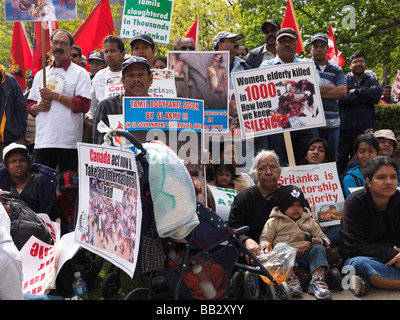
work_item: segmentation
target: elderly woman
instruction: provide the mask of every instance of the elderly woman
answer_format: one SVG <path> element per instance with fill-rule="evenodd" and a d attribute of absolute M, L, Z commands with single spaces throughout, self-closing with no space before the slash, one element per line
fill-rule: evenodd
<path fill-rule="evenodd" d="M 23 144 L 12 143 L 3 149 L 3 153 L 4 163 L 4 167 L 0 169 L 0 189 L 6 191 L 10 191 L 13 197 L 23 200 L 31 209 L 37 213 L 44 213 L 48 214 L 51 220 L 55 221 L 60 215 L 56 200 L 57 171 L 40 164 L 31 163 L 27 148 Z"/>
<path fill-rule="evenodd" d="M 275 152 L 263 150 L 258 153 L 254 160 L 253 170 L 257 179 L 257 184 L 253 185 L 238 193 L 233 202 L 229 217 L 229 226 L 233 228 L 238 228 L 247 225 L 250 229 L 248 233 L 240 236 L 240 239 L 251 252 L 256 256 L 261 253 L 261 248 L 259 245 L 259 239 L 263 228 L 273 208 L 277 205 L 278 197 L 276 192 L 279 187 L 278 182 L 281 172 L 281 168 L 279 164 L 279 159 Z M 311 245 L 308 241 L 306 245 Z"/>
<path fill-rule="evenodd" d="M 400 193 L 397 189 L 398 179 L 398 163 L 393 157 L 380 156 L 370 159 L 364 170 L 366 181 L 363 189 L 354 192 L 347 197 L 344 207 L 339 238 L 339 250 L 343 258 L 347 259 L 344 264 L 349 266 L 350 290 L 356 295 L 362 295 L 368 291 L 369 283 L 380 288 L 391 289 L 400 289 Z"/>

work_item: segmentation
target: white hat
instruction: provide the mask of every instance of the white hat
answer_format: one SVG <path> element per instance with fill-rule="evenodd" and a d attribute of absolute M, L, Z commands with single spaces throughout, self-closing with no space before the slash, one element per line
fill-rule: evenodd
<path fill-rule="evenodd" d="M 25 154 L 28 155 L 28 150 L 25 145 L 13 142 L 13 143 L 10 144 L 6 146 L 3 150 L 3 159 L 5 159 L 7 154 L 10 154 L 11 151 L 20 151 Z"/>

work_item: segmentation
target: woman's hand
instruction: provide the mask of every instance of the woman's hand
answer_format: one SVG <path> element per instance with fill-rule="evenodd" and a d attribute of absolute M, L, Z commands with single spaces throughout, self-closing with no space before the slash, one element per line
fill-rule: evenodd
<path fill-rule="evenodd" d="M 397 268 L 400 269 L 400 249 L 398 247 L 394 246 L 394 248 L 398 253 L 394 258 L 387 263 L 386 262 L 386 266 L 392 266 Z"/>

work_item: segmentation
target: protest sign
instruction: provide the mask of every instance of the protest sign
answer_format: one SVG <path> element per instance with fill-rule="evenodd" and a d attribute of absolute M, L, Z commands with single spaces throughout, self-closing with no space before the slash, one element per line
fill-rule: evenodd
<path fill-rule="evenodd" d="M 226 188 L 222 188 L 210 185 L 207 185 L 214 199 L 215 207 L 215 212 L 227 223 L 229 219 L 229 215 L 233 200 L 238 193 L 238 191 L 231 189 Z"/>
<path fill-rule="evenodd" d="M 86 249 L 99 255 L 111 262 L 132 277 L 135 270 L 139 249 L 142 213 L 141 206 L 139 181 L 134 153 L 129 150 L 111 147 L 104 147 L 97 145 L 78 143 L 79 171 L 79 210 L 74 240 Z"/>
<path fill-rule="evenodd" d="M 69 20 L 77 20 L 77 5 L 76 0 L 42 0 L 38 1 L 26 0 L 5 0 L 5 14 L 7 22 L 26 21 L 46 21 Z"/>
<path fill-rule="evenodd" d="M 60 229 L 59 224 L 51 221 L 47 214 L 37 214 L 44 222 L 49 231 L 54 242 L 54 245 L 46 243 L 33 236 L 24 244 L 20 251 L 23 262 L 22 266 L 23 278 L 23 293 L 41 294 L 48 293 L 53 286 L 56 276 L 58 265 Z"/>
<path fill-rule="evenodd" d="M 249 138 L 316 127 L 325 126 L 325 118 L 319 90 L 319 85 L 314 62 L 299 62 L 297 63 L 283 64 L 237 72 L 231 74 L 234 87 L 240 126 L 243 138 Z"/>
<path fill-rule="evenodd" d="M 282 185 L 295 185 L 301 188 L 311 208 L 314 218 L 320 221 L 321 226 L 326 226 L 340 223 L 342 215 L 344 201 L 344 197 L 335 162 L 313 165 L 307 165 L 291 167 L 283 167 L 278 183 Z"/>
<path fill-rule="evenodd" d="M 190 99 L 166 98 L 142 98 L 124 97 L 124 112 L 125 126 L 126 130 L 134 131 L 139 130 L 159 129 L 163 130 L 174 129 L 180 130 L 185 129 L 191 129 L 197 132 L 201 132 L 203 127 L 203 101 Z"/>
<path fill-rule="evenodd" d="M 170 34 L 172 15 L 173 1 L 169 0 L 125 0 L 120 36 L 123 38 L 131 38 L 139 34 L 145 34 L 151 36 L 155 42 L 168 44 L 170 39 Z"/>
<path fill-rule="evenodd" d="M 396 76 L 392 86 L 391 93 L 391 94 L 396 96 L 399 92 L 400 94 L 400 70 L 399 70 Z"/>
<path fill-rule="evenodd" d="M 173 70 L 174 74 L 175 84 L 178 97 L 196 99 L 200 99 L 204 101 L 204 132 L 227 132 L 229 115 L 228 109 L 229 103 L 229 52 L 225 51 L 199 52 L 201 51 L 168 51 L 168 69 Z"/>
<path fill-rule="evenodd" d="M 152 69 L 153 81 L 149 88 L 148 93 L 151 96 L 155 97 L 159 97 L 172 98 L 177 97 L 176 89 L 174 79 L 174 75 L 172 70 L 164 69 Z"/>

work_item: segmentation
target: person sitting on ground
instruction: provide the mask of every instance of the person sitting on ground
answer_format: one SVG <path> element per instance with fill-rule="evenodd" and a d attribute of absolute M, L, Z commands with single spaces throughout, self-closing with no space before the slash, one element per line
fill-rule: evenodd
<path fill-rule="evenodd" d="M 368 134 L 362 134 L 357 137 L 354 143 L 354 152 L 357 160 L 359 164 L 352 168 L 348 170 L 343 179 L 343 187 L 346 198 L 351 192 L 350 188 L 362 187 L 365 181 L 364 172 L 367 162 L 372 158 L 377 156 L 379 152 L 379 143 L 377 139 L 374 135 Z"/>
<path fill-rule="evenodd" d="M 329 245 L 330 241 L 313 218 L 302 190 L 296 186 L 288 185 L 278 189 L 278 205 L 273 208 L 260 236 L 260 243 L 261 249 L 268 252 L 269 248 L 274 248 L 279 242 L 284 242 L 297 249 L 295 267 L 309 268 L 312 273 L 311 281 L 308 287 L 308 292 L 321 300 L 327 300 L 332 298 L 331 294 L 324 280 L 326 274 L 329 268 L 328 261 L 326 257 L 326 249 Z M 292 296 L 298 295 L 302 295 L 303 292 L 300 284 L 300 280 L 292 269 L 288 283 Z"/>
<path fill-rule="evenodd" d="M 23 200 L 31 209 L 37 213 L 44 213 L 48 215 L 53 222 L 58 218 L 60 218 L 60 212 L 57 206 L 56 195 L 57 180 L 56 179 L 58 172 L 46 166 L 36 163 L 32 163 L 26 146 L 16 143 L 12 143 L 3 149 L 4 167 L 0 169 L 0 190 L 9 191 L 13 197 Z"/>
<path fill-rule="evenodd" d="M 61 231 L 62 235 L 69 232 L 73 231 L 76 223 L 75 222 L 76 213 L 78 208 L 78 195 L 79 187 L 78 174 L 73 171 L 67 171 L 60 174 L 59 185 L 60 192 L 57 196 L 57 204 L 60 209 L 62 217 L 61 220 Z"/>
<path fill-rule="evenodd" d="M 381 129 L 383 130 L 378 130 L 374 132 L 374 136 L 378 139 L 379 143 L 379 151 L 378 155 L 387 156 L 393 156 L 395 153 L 398 147 L 398 143 L 392 130 L 386 129 Z"/>
<path fill-rule="evenodd" d="M 366 181 L 363 189 L 354 192 L 347 197 L 344 207 L 339 238 L 339 251 L 345 261 L 344 265 L 348 266 L 350 290 L 356 296 L 366 294 L 371 284 L 377 287 L 385 289 L 400 289 L 400 233 L 400 193 L 397 189 L 399 174 L 399 162 L 392 157 L 378 156 L 369 160 L 364 171 Z"/>
<path fill-rule="evenodd" d="M 317 138 L 312 138 L 305 149 L 303 153 L 303 164 L 317 164 L 331 162 L 332 160 L 332 156 L 331 150 L 327 141 L 323 138 L 315 137 Z"/>

